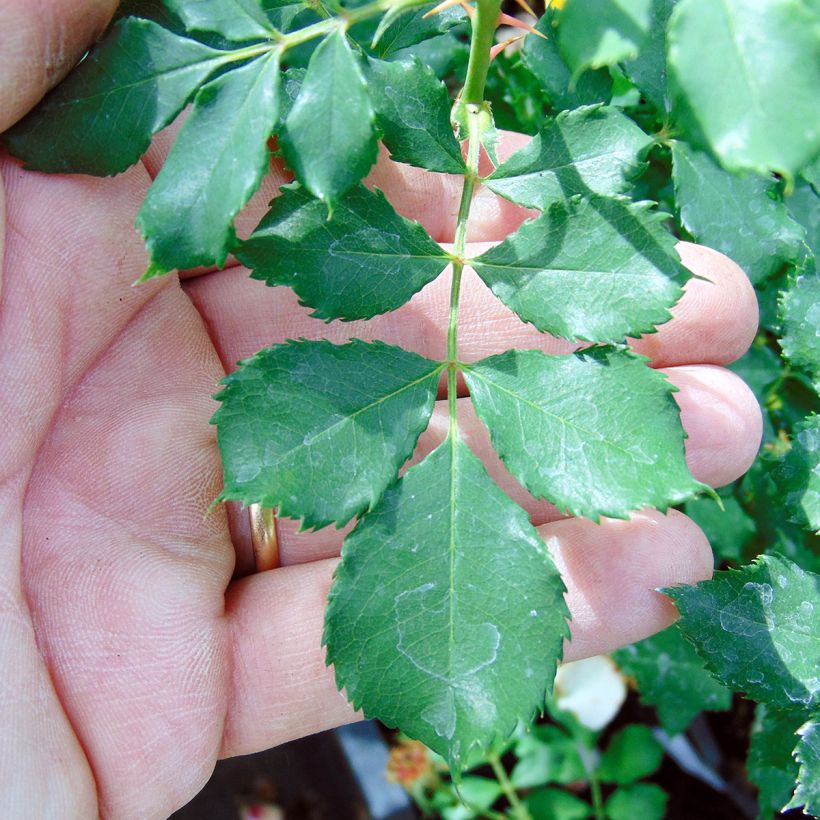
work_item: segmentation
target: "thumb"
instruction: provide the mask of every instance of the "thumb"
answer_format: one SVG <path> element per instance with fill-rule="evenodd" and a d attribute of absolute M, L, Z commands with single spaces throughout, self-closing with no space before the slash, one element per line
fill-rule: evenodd
<path fill-rule="evenodd" d="M 100 35 L 110 20 L 118 4 L 116 0 L 1 0 L 0 5 L 0 98 L 0 133 L 11 126 L 34 106 L 48 90 L 58 83 L 80 58 L 89 45 Z"/>

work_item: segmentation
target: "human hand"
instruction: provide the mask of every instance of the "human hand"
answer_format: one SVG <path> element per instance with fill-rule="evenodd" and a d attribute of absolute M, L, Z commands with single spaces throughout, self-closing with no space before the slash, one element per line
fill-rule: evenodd
<path fill-rule="evenodd" d="M 343 534 L 331 529 L 298 536 L 290 522 L 279 522 L 283 568 L 231 581 L 235 568 L 252 569 L 242 510 L 204 512 L 219 490 L 220 472 L 209 399 L 226 368 L 261 347 L 290 337 L 379 338 L 433 357 L 444 355 L 448 283 L 445 275 L 398 312 L 369 322 L 325 325 L 310 319 L 287 289 L 266 289 L 236 266 L 179 281 L 175 276 L 132 289 L 147 260 L 132 220 L 168 148 L 167 135 L 159 137 L 141 165 L 111 180 L 24 173 L 13 160 L 0 159 L 5 194 L 3 275 L 0 308 L 0 407 L 9 424 L 0 445 L 0 669 L 0 803 L 7 817 L 164 817 L 183 804 L 203 785 L 219 756 L 250 752 L 353 719 L 325 666 L 320 641 L 324 601 Z M 465 436 L 505 489 L 531 513 L 568 582 L 573 634 L 566 659 L 604 652 L 670 624 L 675 610 L 654 588 L 708 577 L 712 553 L 698 528 L 682 514 L 641 513 L 628 522 L 559 519 L 554 509 L 530 499 L 504 471 L 467 406 L 462 414 Z M 754 293 L 740 270 L 717 252 L 682 244 L 684 263 L 704 278 L 691 280 L 674 320 L 636 345 L 679 386 L 689 463 L 697 478 L 719 486 L 747 469 L 757 449 L 761 427 L 757 404 L 747 387 L 720 366 L 744 353 L 758 323 Z M 67 65 L 104 25 L 116 2 L 61 0 L 40 17 L 26 0 L 15 0 L 0 10 L 0 29 L 25 33 L 30 42 L 0 55 L 0 130 L 25 111 L 44 90 L 59 54 Z M 513 347 L 540 347 L 553 353 L 570 349 L 524 325 L 467 273 L 462 296 L 460 339 L 464 358 L 477 358 Z M 457 207 L 457 181 L 382 161 L 371 176 L 404 215 L 420 219 L 437 240 L 451 241 Z M 491 244 L 513 230 L 527 214 L 484 191 L 475 200 L 472 241 Z M 240 221 L 240 234 L 254 225 L 284 176 L 277 167 Z M 444 434 L 442 412 L 418 447 L 424 453 Z"/>

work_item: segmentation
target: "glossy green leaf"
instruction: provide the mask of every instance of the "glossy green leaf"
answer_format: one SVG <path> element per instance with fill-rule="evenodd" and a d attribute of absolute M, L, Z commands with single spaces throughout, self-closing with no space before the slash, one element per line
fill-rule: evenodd
<path fill-rule="evenodd" d="M 449 257 L 419 224 L 400 217 L 378 190 L 371 192 L 360 184 L 343 196 L 335 207 L 332 220 L 327 220 L 327 207 L 296 184 L 282 188 L 282 195 L 273 200 L 271 209 L 250 237 L 236 252 L 237 259 L 253 271 L 252 277 L 273 285 L 288 285 L 298 294 L 301 304 L 314 308 L 313 317 L 324 319 L 365 319 L 400 307 L 425 285 L 437 277 L 449 263 Z"/>
<path fill-rule="evenodd" d="M 275 31 L 266 16 L 259 0 L 162 0 L 165 4 L 183 23 L 189 31 L 214 33 L 228 40 L 237 41 L 265 40 L 271 38 Z"/>
<path fill-rule="evenodd" d="M 814 187 L 806 182 L 799 179 L 791 195 L 786 198 L 785 205 L 790 214 L 806 231 L 806 241 L 814 258 L 820 258 L 820 197 Z"/>
<path fill-rule="evenodd" d="M 571 73 L 558 48 L 555 25 L 556 13 L 549 7 L 534 28 L 546 37 L 530 36 L 526 37 L 522 54 L 525 63 L 546 90 L 554 107 L 559 110 L 575 108 L 584 105 L 608 102 L 612 95 L 612 80 L 607 70 L 586 71 L 573 83 Z"/>
<path fill-rule="evenodd" d="M 797 781 L 797 786 L 793 797 L 785 809 L 803 807 L 804 813 L 815 817 L 820 816 L 820 721 L 816 715 L 804 724 L 798 731 L 800 739 L 794 754 L 795 758 L 800 765 Z"/>
<path fill-rule="evenodd" d="M 373 48 L 374 54 L 383 59 L 393 58 L 400 51 L 445 33 L 466 19 L 465 11 L 458 6 L 444 10 L 425 19 L 426 14 L 438 4 L 431 3 L 418 8 L 410 9 L 392 19 L 384 29 L 378 32 L 378 39 Z"/>
<path fill-rule="evenodd" d="M 583 820 L 591 815 L 591 807 L 585 802 L 568 791 L 552 788 L 545 788 L 533 792 L 527 795 L 524 802 L 532 820 Z"/>
<path fill-rule="evenodd" d="M 649 34 L 652 0 L 571 0 L 562 11 L 558 35 L 559 47 L 575 78 L 588 68 L 597 69 L 637 57 L 640 49 Z"/>
<path fill-rule="evenodd" d="M 665 113 L 669 107 L 669 98 L 667 84 L 666 45 L 666 34 L 668 21 L 677 0 L 651 0 L 651 6 L 649 30 L 637 57 L 627 61 L 624 66 L 625 73 L 640 90 L 643 96 L 661 113 Z"/>
<path fill-rule="evenodd" d="M 337 682 L 357 709 L 424 742 L 457 769 L 474 747 L 487 747 L 496 737 L 510 735 L 518 720 L 529 720 L 542 705 L 553 678 L 563 638 L 568 635 L 563 583 L 526 513 L 503 494 L 468 447 L 457 437 L 448 439 L 419 465 L 412 467 L 346 539 L 330 596 L 325 628 L 328 664 L 334 664 Z"/>
<path fill-rule="evenodd" d="M 172 121 L 200 85 L 218 68 L 232 59 L 230 52 L 218 51 L 196 41 L 178 36 L 147 20 L 129 18 L 116 23 L 102 41 L 90 51 L 85 60 L 25 118 L 2 136 L 10 152 L 25 161 L 27 168 L 56 173 L 76 172 L 104 176 L 116 174 L 136 163 L 149 146 L 152 135 Z"/>
<path fill-rule="evenodd" d="M 688 140 L 712 151 L 728 171 L 752 170 L 764 175 L 774 171 L 791 178 L 820 151 L 820 121 L 807 113 L 820 110 L 820 70 L 817 59 L 817 45 L 820 34 L 820 16 L 800 0 L 715 0 L 706 4 L 698 0 L 681 0 L 670 19 L 668 60 L 671 92 L 678 122 Z"/>
<path fill-rule="evenodd" d="M 755 718 L 752 726 L 746 768 L 749 779 L 758 789 L 759 818 L 769 818 L 772 814 L 780 812 L 789 801 L 794 791 L 799 766 L 793 758 L 793 752 L 798 741 L 796 731 L 803 721 L 801 713 L 777 711 L 760 702 L 755 708 Z"/>
<path fill-rule="evenodd" d="M 741 562 L 744 546 L 754 537 L 757 531 L 755 521 L 743 508 L 734 496 L 728 494 L 721 496 L 720 504 L 713 498 L 703 497 L 687 501 L 683 510 L 703 531 L 711 545 L 717 561 L 725 560 Z"/>
<path fill-rule="evenodd" d="M 201 89 L 172 149 L 149 191 L 137 218 L 137 225 L 144 236 L 152 261 L 144 279 L 175 269 L 187 269 L 202 265 L 223 265 L 234 239 L 233 220 L 259 186 L 268 167 L 269 157 L 267 142 L 277 118 L 279 64 L 275 53 L 221 75 Z"/>
<path fill-rule="evenodd" d="M 280 516 L 302 519 L 304 528 L 321 527 L 333 522 L 341 525 L 375 505 L 415 447 L 418 436 L 427 425 L 434 403 L 442 365 L 401 349 L 377 342 L 369 344 L 358 340 L 338 346 L 325 341 L 302 341 L 264 349 L 223 380 L 224 389 L 216 396 L 223 404 L 214 416 L 225 473 L 225 484 L 221 499 L 276 508 Z"/>
<path fill-rule="evenodd" d="M 583 780 L 587 775 L 578 748 L 577 742 L 557 726 L 546 724 L 533 726 L 522 732 L 515 745 L 515 754 L 517 761 L 510 775 L 511 782 L 518 789 L 527 789 L 551 783 L 567 784 Z"/>
<path fill-rule="evenodd" d="M 725 254 L 742 267 L 754 284 L 758 283 L 775 273 L 786 263 L 797 263 L 804 260 L 808 251 L 804 229 L 791 216 L 777 194 L 774 181 L 751 175 L 739 176 L 724 171 L 705 154 L 691 149 L 684 143 L 676 142 L 673 147 L 673 176 L 682 223 L 696 240 Z"/>
<path fill-rule="evenodd" d="M 785 507 L 788 520 L 806 529 L 816 532 L 820 531 L 820 415 L 811 415 L 794 427 L 791 448 L 773 469 L 772 476 L 779 500 Z"/>
<path fill-rule="evenodd" d="M 651 138 L 616 108 L 593 106 L 560 113 L 555 119 L 549 119 L 538 135 L 526 146 L 511 156 L 485 180 L 485 184 L 496 193 L 528 208 L 544 209 L 552 202 L 580 194 L 615 194 L 627 190 L 627 179 L 641 168 L 640 160 L 652 142 Z"/>
<path fill-rule="evenodd" d="M 459 143 L 455 138 L 450 120 L 451 101 L 446 87 L 431 70 L 416 59 L 406 62 L 388 62 L 381 60 L 369 60 L 368 68 L 369 89 L 382 139 L 393 160 L 444 173 L 464 174 L 465 166 Z"/>
<path fill-rule="evenodd" d="M 663 750 L 660 744 L 654 737 L 650 728 L 643 724 L 632 724 L 621 729 L 612 737 L 601 759 L 597 774 L 604 783 L 629 784 L 652 774 L 659 768 L 663 754 Z"/>
<path fill-rule="evenodd" d="M 369 171 L 377 156 L 377 141 L 374 126 L 374 113 L 358 58 L 354 55 L 343 32 L 337 30 L 323 41 L 313 53 L 297 99 L 287 117 L 280 138 L 285 159 L 300 181 L 311 193 L 331 206 Z"/>
<path fill-rule="evenodd" d="M 723 711 L 731 707 L 731 692 L 714 678 L 704 667 L 703 661 L 674 625 L 644 640 L 616 651 L 612 656 L 622 673 L 635 679 L 642 703 L 655 707 L 661 724 L 665 731 L 674 736 L 684 731 L 699 713 L 706 710 Z"/>
<path fill-rule="evenodd" d="M 599 347 L 568 355 L 547 355 L 536 350 L 512 351 L 466 366 L 464 374 L 477 414 L 489 429 L 493 444 L 509 470 L 535 495 L 546 498 L 563 510 L 597 520 L 600 515 L 625 518 L 629 512 L 650 506 L 666 509 L 705 488 L 690 475 L 684 459 L 684 436 L 671 386 L 664 375 L 646 366 L 644 358 L 613 348 Z"/>
<path fill-rule="evenodd" d="M 609 797 L 604 807 L 606 816 L 610 820 L 662 820 L 666 815 L 666 805 L 669 797 L 659 785 L 648 783 L 639 783 L 633 785 L 619 788 Z"/>
<path fill-rule="evenodd" d="M 794 366 L 804 369 L 814 380 L 816 389 L 820 389 L 820 336 L 817 331 L 820 326 L 820 273 L 811 267 L 795 276 L 782 296 L 780 304 L 783 330 L 780 342 L 784 354 Z"/>
<path fill-rule="evenodd" d="M 680 297 L 687 275 L 675 250 L 675 238 L 661 226 L 666 216 L 649 211 L 646 203 L 633 204 L 625 200 L 597 196 L 553 204 L 536 219 L 524 223 L 516 233 L 469 263 L 498 297 L 524 320 L 553 335 L 590 341 L 610 341 L 649 332 L 672 317 L 669 310 Z"/>
<path fill-rule="evenodd" d="M 723 683 L 775 708 L 790 709 L 800 706 L 815 706 L 820 700 L 820 680 L 817 669 L 820 652 L 820 576 L 805 571 L 791 561 L 776 555 L 763 555 L 754 562 L 740 569 L 717 572 L 712 580 L 664 590 L 675 602 L 682 616 L 679 626 L 711 670 Z"/>

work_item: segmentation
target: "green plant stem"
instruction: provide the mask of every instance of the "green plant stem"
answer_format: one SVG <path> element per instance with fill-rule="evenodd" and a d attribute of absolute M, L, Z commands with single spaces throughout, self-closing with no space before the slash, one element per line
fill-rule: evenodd
<path fill-rule="evenodd" d="M 527 808 L 521 801 L 502 763 L 497 755 L 490 755 L 488 759 L 497 780 L 506 798 L 509 803 L 512 816 L 521 820 L 533 820 Z"/>
<path fill-rule="evenodd" d="M 588 773 L 590 789 L 592 799 L 593 813 L 595 820 L 605 820 L 605 816 L 601 786 L 596 770 Z"/>
<path fill-rule="evenodd" d="M 460 100 L 466 122 L 468 149 L 466 167 L 457 220 L 454 242 L 454 256 L 448 329 L 448 347 L 447 351 L 449 428 L 451 437 L 455 434 L 457 422 L 458 322 L 458 307 L 461 281 L 464 265 L 468 221 L 473 196 L 479 177 L 478 166 L 481 146 L 479 117 L 490 59 L 490 54 L 499 13 L 501 0 L 477 0 L 475 14 L 472 21 L 472 35 L 466 81 Z"/>

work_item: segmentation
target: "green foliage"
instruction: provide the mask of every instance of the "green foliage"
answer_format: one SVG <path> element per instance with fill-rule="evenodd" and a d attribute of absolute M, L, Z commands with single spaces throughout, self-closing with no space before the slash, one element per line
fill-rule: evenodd
<path fill-rule="evenodd" d="M 221 498 L 278 508 L 280 515 L 303 519 L 303 527 L 321 527 L 335 521 L 340 525 L 374 505 L 412 452 L 419 434 L 427 425 L 433 406 L 442 365 L 395 347 L 355 340 L 341 347 L 325 342 L 299 341 L 262 350 L 223 380 L 224 390 L 217 396 L 223 404 L 215 415 L 226 480 Z M 309 469 L 311 463 L 323 465 L 321 472 Z"/>
<path fill-rule="evenodd" d="M 553 679 L 561 643 L 568 634 L 563 583 L 526 514 L 497 488 L 478 459 L 454 432 L 447 440 L 420 464 L 411 468 L 346 539 L 329 602 L 324 641 L 339 684 L 356 708 L 402 729 L 448 759 L 456 771 L 474 747 L 487 747 L 495 737 L 508 735 L 519 720 L 528 720 L 542 705 L 547 682 Z M 482 580 L 488 577 L 508 595 L 488 595 Z"/>
<path fill-rule="evenodd" d="M 820 700 L 820 681 L 817 676 L 817 660 L 820 655 L 820 577 L 781 557 L 765 554 L 747 568 L 717 572 L 712 580 L 701 582 L 693 587 L 677 587 L 664 590 L 676 603 L 683 617 L 680 627 L 704 660 L 708 669 L 726 684 L 778 709 L 814 708 Z"/>
<path fill-rule="evenodd" d="M 433 72 L 416 58 L 408 62 L 388 62 L 373 59 L 369 62 L 368 75 L 370 90 L 383 143 L 389 150 L 392 159 L 434 171 L 457 174 L 464 173 L 465 167 L 459 144 L 454 135 L 450 120 L 451 102 L 446 88 Z"/>
<path fill-rule="evenodd" d="M 300 298 L 300 303 L 314 308 L 313 317 L 324 319 L 342 318 L 347 320 L 366 318 L 398 308 L 420 289 L 439 275 L 449 262 L 449 257 L 419 224 L 400 217 L 378 190 L 373 193 L 360 184 L 348 192 L 335 206 L 333 219 L 328 222 L 326 206 L 296 184 L 282 187 L 282 195 L 273 200 L 271 209 L 247 241 L 240 244 L 236 257 L 253 271 L 252 276 L 269 284 L 290 286 Z"/>
<path fill-rule="evenodd" d="M 203 87 L 196 96 L 192 110 L 146 198 L 137 218 L 137 225 L 145 238 L 151 261 L 145 279 L 173 270 L 213 264 L 223 265 L 234 240 L 233 219 L 257 189 L 268 167 L 269 155 L 267 141 L 277 117 L 279 64 L 274 54 L 253 61 L 220 76 Z"/>
<path fill-rule="evenodd" d="M 645 203 L 635 204 L 623 199 L 594 196 L 554 203 L 536 219 L 524 223 L 513 235 L 469 263 L 496 295 L 525 321 L 552 335 L 588 341 L 618 340 L 650 331 L 670 318 L 669 308 L 679 299 L 687 275 L 674 250 L 674 239 L 660 224 L 665 216 L 650 212 Z M 601 299 L 602 292 L 607 294 L 606 302 Z"/>
<path fill-rule="evenodd" d="M 817 425 L 820 186 L 820 78 L 815 67 L 820 8 L 814 0 L 574 0 L 545 12 L 521 52 L 488 62 L 498 0 L 480 0 L 471 21 L 458 6 L 425 18 L 433 5 L 400 0 L 313 5 L 277 0 L 135 0 L 122 4 L 107 34 L 37 109 L 2 137 L 7 148 L 34 170 L 112 175 L 139 161 L 153 135 L 193 105 L 137 219 L 152 260 L 144 279 L 177 269 L 224 264 L 230 251 L 268 285 L 289 286 L 318 319 L 361 320 L 396 309 L 452 264 L 452 310 L 446 362 L 435 362 L 382 343 L 293 341 L 261 351 L 226 379 L 215 419 L 225 471 L 224 499 L 264 504 L 310 528 L 359 519 L 347 539 L 331 596 L 325 639 L 338 682 L 356 705 L 428 743 L 454 765 L 429 806 L 447 820 L 498 815 L 499 802 L 521 817 L 661 817 L 667 797 L 655 784 L 634 782 L 657 769 L 661 751 L 646 727 L 626 726 L 600 751 L 598 736 L 552 706 L 547 696 L 567 629 L 563 585 L 527 515 L 500 491 L 459 436 L 455 407 L 460 375 L 506 466 L 533 492 L 578 515 L 625 517 L 637 508 L 680 503 L 711 538 L 718 560 L 733 566 L 762 553 L 757 562 L 689 589 L 670 590 L 684 616 L 680 626 L 616 653 L 668 733 L 682 732 L 700 710 L 728 708 L 730 686 L 760 700 L 748 771 L 760 788 L 762 814 L 789 804 L 818 812 L 817 650 L 817 528 L 820 523 Z M 691 497 L 703 488 L 686 470 L 678 410 L 666 379 L 621 347 L 625 338 L 651 332 L 668 319 L 688 277 L 673 248 L 680 235 L 728 252 L 752 276 L 761 303 L 761 331 L 750 353 L 731 367 L 751 384 L 764 414 L 764 448 L 747 478 L 721 490 L 720 500 Z M 467 263 L 522 320 L 559 337 L 605 344 L 566 357 L 514 350 L 468 365 L 458 356 L 458 286 Z M 361 182 L 375 161 L 379 139 L 396 161 L 463 178 L 463 193 L 452 254 Z M 489 251 L 468 260 L 470 202 L 479 185 L 542 213 Z M 295 174 L 249 239 L 236 239 L 233 220 L 259 186 L 273 149 Z M 450 412 L 449 437 L 433 454 L 398 478 L 428 420 L 445 373 Z M 501 165 L 495 161 L 499 126 L 538 135 Z M 459 771 L 484 761 L 499 780 L 476 774 L 459 779 Z M 554 722 L 523 728 L 546 703 Z M 478 170 L 479 141 L 496 167 Z"/>
<path fill-rule="evenodd" d="M 628 179 L 641 167 L 639 160 L 651 143 L 651 139 L 627 117 L 614 108 L 594 106 L 575 109 L 548 120 L 535 138 L 496 169 L 484 182 L 492 191 L 528 208 L 546 209 L 550 203 L 580 194 L 615 194 L 625 192 Z"/>
<path fill-rule="evenodd" d="M 374 122 L 375 116 L 360 63 L 344 34 L 338 30 L 323 41 L 313 53 L 298 95 L 285 121 L 280 139 L 285 158 L 299 179 L 312 194 L 332 207 L 340 197 L 364 177 L 376 159 L 377 143 Z"/>
<path fill-rule="evenodd" d="M 684 142 L 673 145 L 674 182 L 682 223 L 696 240 L 724 253 L 740 265 L 755 284 L 776 273 L 785 263 L 800 263 L 806 258 L 805 230 L 793 219 L 777 194 L 775 182 L 752 175 L 741 177 L 725 172 L 705 154 L 691 150 Z"/>
<path fill-rule="evenodd" d="M 646 367 L 643 358 L 612 348 L 602 347 L 564 356 L 547 355 L 537 351 L 512 351 L 477 362 L 464 371 L 477 413 L 489 429 L 494 445 L 510 471 L 536 496 L 545 497 L 562 509 L 597 520 L 601 515 L 625 517 L 624 512 L 648 506 L 667 508 L 704 488 L 693 479 L 685 464 L 683 438 L 677 406 L 671 396 L 672 389 L 664 376 Z M 651 432 L 645 428 L 646 413 L 655 421 Z M 583 451 L 584 459 L 573 457 Z M 574 470 L 566 470 L 572 461 Z"/>
<path fill-rule="evenodd" d="M 661 726 L 672 736 L 683 732 L 697 715 L 704 710 L 727 710 L 731 704 L 731 692 L 709 674 L 692 645 L 686 641 L 677 627 L 671 627 L 653 636 L 616 651 L 613 656 L 621 671 L 635 680 L 642 702 L 656 707 Z"/>
<path fill-rule="evenodd" d="M 805 115 L 820 109 L 820 76 L 815 59 L 820 22 L 819 13 L 800 0 L 718 0 L 705 4 L 697 0 L 680 0 L 669 22 L 668 58 L 676 116 L 693 145 L 711 150 L 726 169 L 733 171 L 778 172 L 791 180 L 820 150 L 820 128 L 815 117 Z"/>

